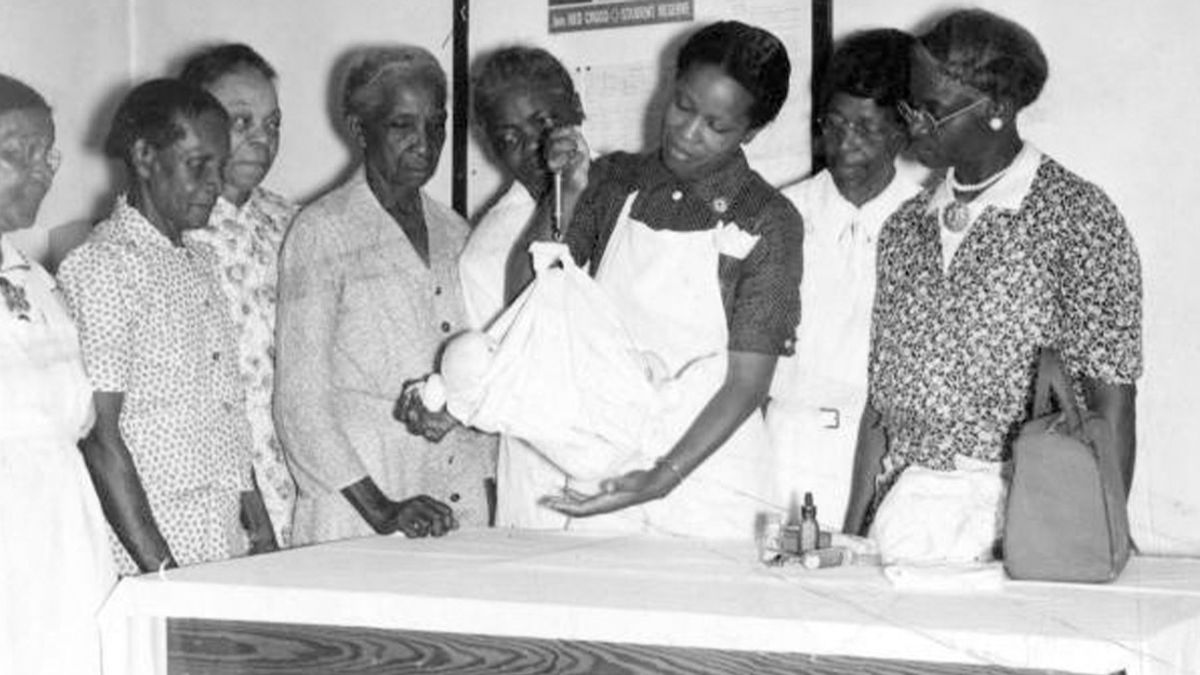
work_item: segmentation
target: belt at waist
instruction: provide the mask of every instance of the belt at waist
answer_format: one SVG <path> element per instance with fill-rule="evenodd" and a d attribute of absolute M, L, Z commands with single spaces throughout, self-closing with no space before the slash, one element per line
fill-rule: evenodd
<path fill-rule="evenodd" d="M 855 401 L 844 398 L 822 402 L 814 402 L 809 400 L 783 399 L 771 399 L 768 413 L 773 416 L 784 416 L 806 421 L 806 423 L 830 429 L 837 429 L 853 423 L 854 419 L 861 414 L 866 396 Z"/>

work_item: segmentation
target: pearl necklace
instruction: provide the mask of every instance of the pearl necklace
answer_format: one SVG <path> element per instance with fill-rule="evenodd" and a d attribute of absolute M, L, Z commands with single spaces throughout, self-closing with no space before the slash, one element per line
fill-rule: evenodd
<path fill-rule="evenodd" d="M 988 177 L 978 183 L 968 184 L 964 184 L 959 182 L 956 177 L 955 169 L 952 166 L 948 171 L 947 176 L 947 180 L 952 190 L 956 192 L 968 193 L 969 192 L 979 192 L 985 190 L 995 184 L 1006 175 L 1012 164 L 1010 164 Z"/>

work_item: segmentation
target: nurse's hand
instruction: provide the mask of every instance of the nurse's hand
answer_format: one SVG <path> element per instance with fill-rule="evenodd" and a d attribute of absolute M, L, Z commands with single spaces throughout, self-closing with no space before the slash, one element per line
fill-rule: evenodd
<path fill-rule="evenodd" d="M 548 134 L 543 145 L 546 165 L 551 173 L 562 173 L 562 186 L 564 199 L 572 199 L 582 193 L 588 183 L 588 173 L 590 166 L 590 151 L 586 141 L 578 127 L 563 127 L 553 130 Z"/>
<path fill-rule="evenodd" d="M 600 492 L 590 496 L 566 487 L 560 495 L 546 495 L 538 500 L 541 505 L 571 517 L 585 517 L 607 513 L 665 497 L 679 482 L 671 471 L 665 471 L 662 465 L 656 465 L 653 469 L 632 471 L 621 476 L 603 481 L 600 485 Z"/>
<path fill-rule="evenodd" d="M 393 519 L 394 531 L 402 532 L 407 538 L 419 538 L 427 536 L 440 537 L 459 526 L 450 507 L 443 503 L 426 495 L 419 495 L 396 503 L 396 510 Z"/>

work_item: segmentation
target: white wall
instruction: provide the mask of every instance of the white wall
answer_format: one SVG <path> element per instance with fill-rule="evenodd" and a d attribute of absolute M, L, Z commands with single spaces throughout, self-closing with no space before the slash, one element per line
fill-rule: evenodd
<path fill-rule="evenodd" d="M 593 151 L 601 154 L 615 150 L 638 151 L 656 146 L 659 116 L 652 103 L 665 78 L 673 77 L 673 51 L 685 35 L 714 20 L 733 18 L 770 29 L 787 45 L 792 67 L 789 101 L 776 121 L 763 130 L 745 150 L 753 167 L 774 183 L 787 183 L 806 174 L 809 166 L 808 107 L 810 7 L 800 0 L 694 0 L 694 21 L 565 33 L 548 33 L 548 0 L 475 0 L 472 4 L 470 46 L 473 57 L 499 46 L 516 43 L 539 45 L 556 55 L 572 73 L 587 116 L 583 129 Z M 496 191 L 501 178 L 473 137 L 468 156 L 468 202 L 472 213 Z"/>
<path fill-rule="evenodd" d="M 258 49 L 277 69 L 284 123 L 279 156 L 265 184 L 286 195 L 307 201 L 329 186 L 350 164 L 351 156 L 335 129 L 330 106 L 330 74 L 337 58 L 354 45 L 373 43 L 412 43 L 431 49 L 450 75 L 452 63 L 452 3 L 448 0 L 304 0 L 208 0 L 199 3 L 174 0 L 5 0 L 0 6 L 0 69 L 27 81 L 45 95 L 53 106 L 64 163 L 43 206 L 37 227 L 16 237 L 19 245 L 36 258 L 53 262 L 84 237 L 91 223 L 107 215 L 116 179 L 100 148 L 113 109 L 134 81 L 177 73 L 182 59 L 198 46 L 223 41 L 244 41 Z M 448 142 L 439 169 L 427 188 L 447 204 L 450 200 L 451 169 Z"/>
<path fill-rule="evenodd" d="M 0 71 L 23 80 L 42 93 L 54 109 L 57 143 L 65 158 L 41 210 L 37 227 L 13 236 L 19 245 L 35 258 L 45 258 L 49 249 L 51 231 L 58 226 L 90 218 L 108 191 L 110 176 L 100 148 L 109 116 L 117 103 L 113 96 L 128 79 L 130 55 L 127 38 L 129 26 L 126 0 L 97 0 L 49 3 L 38 0 L 5 0 L 0 3 Z"/>
<path fill-rule="evenodd" d="M 258 50 L 277 69 L 283 124 L 279 156 L 264 184 L 286 195 L 307 201 L 331 184 L 351 162 L 351 154 L 340 138 L 331 115 L 331 71 L 337 59 L 353 46 L 365 44 L 406 43 L 427 48 L 438 58 L 449 77 L 452 71 L 452 3 L 448 0 L 294 0 L 206 0 L 200 3 L 175 0 L 129 0 L 136 7 L 135 75 L 140 78 L 177 74 L 181 60 L 199 46 L 218 42 L 243 41 Z M 434 195 L 449 204 L 451 179 L 450 149 L 448 140 L 437 172 L 426 188 Z"/>
<path fill-rule="evenodd" d="M 1050 77 L 1042 97 L 1021 116 L 1023 135 L 1068 167 L 1104 188 L 1124 213 L 1141 255 L 1145 295 L 1145 372 L 1138 388 L 1139 457 L 1131 505 L 1136 539 L 1145 551 L 1200 554 L 1200 445 L 1193 427 L 1192 395 L 1200 378 L 1200 308 L 1195 290 L 1200 274 L 1191 258 L 1200 247 L 1194 196 L 1200 179 L 1200 127 L 1193 122 L 1200 104 L 1200 44 L 1192 34 L 1200 22 L 1200 4 L 1187 0 L 1136 2 L 1119 0 L 984 0 L 974 3 L 1019 21 L 1037 36 L 1050 61 Z M 962 6 L 934 0 L 835 0 L 834 24 L 839 33 L 864 27 L 889 26 L 908 28 L 935 9 Z"/>

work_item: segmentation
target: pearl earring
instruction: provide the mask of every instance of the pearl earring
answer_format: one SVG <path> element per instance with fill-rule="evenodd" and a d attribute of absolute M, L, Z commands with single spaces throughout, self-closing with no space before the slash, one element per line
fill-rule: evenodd
<path fill-rule="evenodd" d="M 1001 130 L 1003 126 L 1003 120 L 998 117 L 994 117 L 989 120 L 988 126 L 991 130 L 997 132 Z"/>

